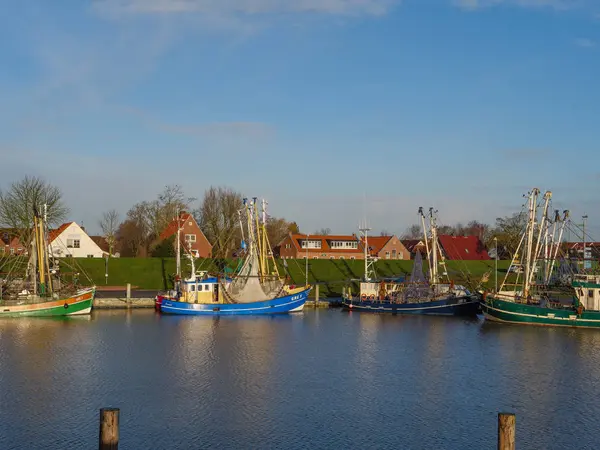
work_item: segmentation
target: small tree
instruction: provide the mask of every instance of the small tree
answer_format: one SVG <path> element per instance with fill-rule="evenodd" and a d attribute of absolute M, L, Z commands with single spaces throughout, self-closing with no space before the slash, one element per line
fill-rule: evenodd
<path fill-rule="evenodd" d="M 114 248 L 116 241 L 116 234 L 119 227 L 119 214 L 115 209 L 111 209 L 111 210 L 104 212 L 99 222 L 99 225 L 102 231 L 104 237 L 109 247 L 109 255 L 113 255 Z"/>
<path fill-rule="evenodd" d="M 175 246 L 175 237 L 174 235 L 170 237 L 161 241 L 153 248 L 151 252 L 151 256 L 156 257 L 176 257 Z"/>

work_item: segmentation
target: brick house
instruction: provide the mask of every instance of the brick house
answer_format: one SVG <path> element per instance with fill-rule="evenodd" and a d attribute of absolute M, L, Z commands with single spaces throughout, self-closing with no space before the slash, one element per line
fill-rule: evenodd
<path fill-rule="evenodd" d="M 186 212 L 181 212 L 179 217 L 180 235 L 180 244 L 183 248 L 191 250 L 195 257 L 208 258 L 212 256 L 212 246 L 200 228 L 193 216 Z M 159 236 L 159 242 L 176 235 L 178 226 L 178 221 L 175 217 Z"/>
<path fill-rule="evenodd" d="M 410 254 L 410 259 L 414 259 L 418 251 L 423 256 L 427 254 L 426 248 L 424 240 L 416 239 L 403 239 L 401 242 Z"/>
<path fill-rule="evenodd" d="M 411 254 L 396 235 L 390 236 L 376 236 L 368 237 L 369 252 L 371 257 L 382 259 L 411 259 Z M 364 244 L 364 238 L 361 238 L 361 244 Z"/>
<path fill-rule="evenodd" d="M 14 230 L 0 230 L 0 256 L 11 255 L 20 255 L 27 254 L 27 248 L 20 241 L 17 233 L 14 232 Z"/>
<path fill-rule="evenodd" d="M 478 236 L 473 235 L 469 236 L 462 236 L 440 235 L 438 238 L 440 245 L 440 249 L 444 256 L 448 260 L 491 260 L 486 248 Z"/>
<path fill-rule="evenodd" d="M 364 249 L 362 244 L 356 235 L 317 235 L 295 234 L 290 233 L 278 246 L 279 256 L 284 259 L 293 259 L 306 258 L 307 254 L 310 259 L 364 259 Z"/>

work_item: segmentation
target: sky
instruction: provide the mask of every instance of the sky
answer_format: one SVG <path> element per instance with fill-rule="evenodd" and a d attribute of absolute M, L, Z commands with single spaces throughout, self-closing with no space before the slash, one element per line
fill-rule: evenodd
<path fill-rule="evenodd" d="M 166 185 L 180 184 L 188 196 L 200 199 L 209 186 L 229 186 L 246 196 L 266 197 L 272 215 L 296 221 L 305 233 L 328 227 L 335 233 L 354 233 L 365 218 L 373 230 L 399 234 L 418 220 L 417 207 L 436 207 L 442 225 L 477 220 L 487 223 L 521 210 L 525 195 L 532 187 L 553 191 L 553 209 L 569 209 L 576 222 L 586 213 L 591 236 L 600 239 L 600 0 L 100 0 L 94 1 L 0 0 L 0 190 L 27 175 L 41 176 L 62 189 L 72 219 L 96 233 L 101 213 L 115 207 L 123 216 L 135 202 L 154 199 Z"/>

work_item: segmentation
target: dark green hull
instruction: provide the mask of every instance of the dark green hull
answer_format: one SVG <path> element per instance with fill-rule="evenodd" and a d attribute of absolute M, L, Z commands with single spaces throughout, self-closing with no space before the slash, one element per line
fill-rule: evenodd
<path fill-rule="evenodd" d="M 543 307 L 536 305 L 531 305 L 502 300 L 488 296 L 482 303 L 482 310 L 486 319 L 494 321 L 523 324 L 547 326 L 559 326 L 589 328 L 600 328 L 600 311 L 583 311 L 579 314 L 575 308 L 559 308 Z"/>

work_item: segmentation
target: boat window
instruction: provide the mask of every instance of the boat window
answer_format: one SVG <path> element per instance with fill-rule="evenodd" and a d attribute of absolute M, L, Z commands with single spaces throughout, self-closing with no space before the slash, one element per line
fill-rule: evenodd
<path fill-rule="evenodd" d="M 195 291 L 195 285 L 191 285 L 190 287 L 190 291 L 193 291 L 191 292 Z"/>
<path fill-rule="evenodd" d="M 209 286 L 207 283 L 205 286 L 205 291 L 208 291 L 209 290 Z"/>
<path fill-rule="evenodd" d="M 589 289 L 588 292 L 588 296 L 591 298 L 595 297 L 594 296 L 594 291 L 593 289 Z"/>

